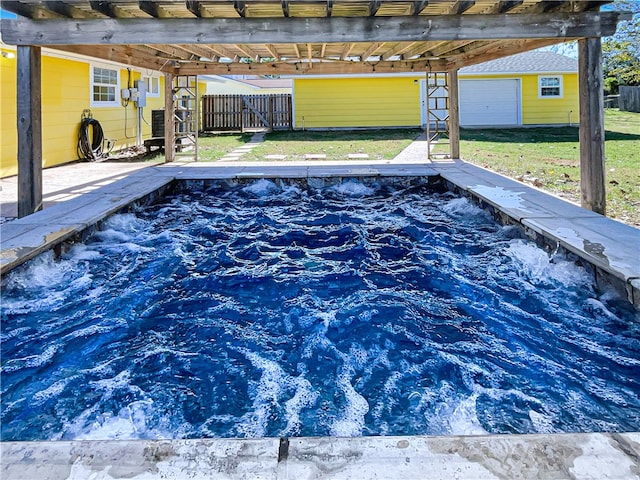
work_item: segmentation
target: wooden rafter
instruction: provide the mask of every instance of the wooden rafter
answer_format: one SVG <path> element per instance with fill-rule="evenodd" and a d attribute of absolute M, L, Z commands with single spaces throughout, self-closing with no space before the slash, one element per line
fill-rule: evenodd
<path fill-rule="evenodd" d="M 268 44 L 266 44 L 265 47 L 270 54 L 275 60 L 279 60 L 280 59 L 280 55 L 277 49 L 274 45 Z"/>
<path fill-rule="evenodd" d="M 246 3 L 243 1 L 234 1 L 234 7 L 236 11 L 240 17 L 245 17 L 246 15 L 247 10 Z"/>
<path fill-rule="evenodd" d="M 163 18 L 170 17 L 166 10 L 159 5 L 158 2 L 152 1 L 139 1 L 138 4 L 139 8 L 144 12 L 153 17 L 159 18 Z"/>
<path fill-rule="evenodd" d="M 385 61 L 397 55 L 401 55 L 402 54 L 411 48 L 415 46 L 416 42 L 410 42 L 412 43 L 404 44 L 400 43 L 386 52 L 382 55 L 381 59 Z"/>
<path fill-rule="evenodd" d="M 459 0 L 454 3 L 449 12 L 450 15 L 460 15 L 475 5 L 476 1 L 467 1 Z"/>
<path fill-rule="evenodd" d="M 112 2 L 100 0 L 94 0 L 89 2 L 92 9 L 102 14 L 111 18 L 118 18 L 117 6 L 112 3 Z"/>
<path fill-rule="evenodd" d="M 201 3 L 200 1 L 190 0 L 186 0 L 186 7 L 191 13 L 197 17 L 202 17 L 202 8 Z"/>
<path fill-rule="evenodd" d="M 421 0 L 423 1 L 414 1 L 412 7 L 411 11 L 411 15 L 417 16 L 418 15 L 425 9 L 429 2 L 425 0 Z"/>
<path fill-rule="evenodd" d="M 376 42 L 371 44 L 370 45 L 362 54 L 361 57 L 361 61 L 365 61 L 377 51 L 384 43 Z"/>
<path fill-rule="evenodd" d="M 48 9 L 57 14 L 69 18 L 95 18 L 92 14 L 67 3 L 63 1 L 47 1 L 46 5 Z"/>

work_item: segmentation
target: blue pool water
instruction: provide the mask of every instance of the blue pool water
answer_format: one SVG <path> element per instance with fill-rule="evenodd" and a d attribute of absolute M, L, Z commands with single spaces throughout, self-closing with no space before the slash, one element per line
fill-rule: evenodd
<path fill-rule="evenodd" d="M 46 253 L 8 276 L 2 285 L 1 440 L 232 437 L 323 435 L 466 434 L 640 430 L 640 317 L 610 292 L 598 295 L 587 272 L 557 254 L 551 256 L 524 239 L 516 228 L 499 226 L 467 200 L 421 187 L 396 187 L 349 182 L 317 190 L 261 180 L 236 186 L 191 187 L 133 213 L 112 216 L 86 244 L 76 245 L 59 262 Z"/>

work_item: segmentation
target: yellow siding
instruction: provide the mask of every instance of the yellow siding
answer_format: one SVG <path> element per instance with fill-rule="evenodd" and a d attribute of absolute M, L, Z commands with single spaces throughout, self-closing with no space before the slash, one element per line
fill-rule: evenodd
<path fill-rule="evenodd" d="M 389 126 L 420 126 L 420 81 L 424 76 L 415 77 L 355 77 L 315 79 L 298 78 L 294 80 L 295 124 L 297 128 L 364 127 Z M 578 82 L 577 73 L 563 75 L 563 98 L 538 98 L 538 74 L 465 76 L 461 74 L 460 79 L 483 79 L 518 78 L 521 82 L 521 98 L 522 120 L 524 125 L 579 123 L 578 100 Z"/>
<path fill-rule="evenodd" d="M 563 74 L 563 94 L 562 98 L 538 98 L 538 75 L 530 75 L 522 77 L 522 90 L 523 124 L 558 124 L 579 123 L 579 112 L 578 81 L 577 74 Z"/>
<path fill-rule="evenodd" d="M 569 112 L 571 112 L 571 123 L 579 123 L 578 76 L 576 72 L 571 74 L 562 74 L 563 80 L 563 98 L 538 98 L 538 74 L 516 75 L 478 75 L 470 76 L 460 75 L 460 80 L 513 79 L 520 79 L 522 119 L 523 125 L 542 125 L 569 124 Z M 560 74 L 546 73 L 542 76 L 554 76 Z"/>
<path fill-rule="evenodd" d="M 15 169 L 17 142 L 16 120 L 17 116 L 16 93 L 16 81 L 15 58 L 11 59 L 0 56 L 0 177 L 4 177 L 10 175 L 15 174 Z M 13 159 L 10 165 L 9 158 Z"/>
<path fill-rule="evenodd" d="M 43 146 L 43 166 L 48 167 L 77 160 L 76 148 L 81 116 L 84 109 L 91 109 L 94 118 L 99 121 L 104 131 L 105 137 L 116 141 L 116 149 L 135 145 L 137 112 L 134 103 L 130 102 L 128 107 L 90 107 L 90 80 L 91 64 L 87 62 L 43 55 L 42 60 L 42 124 Z M 1 101 L 0 178 L 17 174 L 16 90 L 16 58 L 10 59 L 2 57 L 0 85 L 2 89 Z M 151 124 L 151 110 L 164 108 L 164 78 L 160 77 L 160 97 L 147 97 L 147 105 L 143 111 L 144 119 Z M 120 70 L 120 88 L 127 88 L 127 68 Z M 142 129 L 144 138 L 151 137 L 151 127 L 143 122 Z M 131 71 L 131 86 L 141 77 L 140 72 Z"/>
<path fill-rule="evenodd" d="M 303 79 L 294 79 L 295 124 L 297 128 L 362 127 L 393 126 L 420 126 L 420 83 L 417 76 L 415 78 L 407 77 L 351 78 Z"/>

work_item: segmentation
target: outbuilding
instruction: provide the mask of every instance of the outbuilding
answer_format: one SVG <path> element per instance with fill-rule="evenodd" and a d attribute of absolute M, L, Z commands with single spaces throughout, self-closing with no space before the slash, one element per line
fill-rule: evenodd
<path fill-rule="evenodd" d="M 463 68 L 459 72 L 459 106 L 461 126 L 488 126 L 559 125 L 572 124 L 578 122 L 578 67 L 576 59 L 548 51 L 531 51 Z M 424 126 L 426 122 L 427 79 L 424 74 L 401 73 L 396 74 L 321 76 L 306 75 L 294 78 L 293 99 L 295 118 L 295 128 L 314 129 L 378 127 L 413 127 Z"/>

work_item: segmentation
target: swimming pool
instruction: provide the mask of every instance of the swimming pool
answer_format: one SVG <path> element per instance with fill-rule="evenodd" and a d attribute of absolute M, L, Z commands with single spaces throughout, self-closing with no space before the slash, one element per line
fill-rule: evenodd
<path fill-rule="evenodd" d="M 317 189 L 291 183 L 263 180 L 230 186 L 222 181 L 201 189 L 196 183 L 146 209 L 110 218 L 86 245 L 76 245 L 60 263 L 46 254 L 5 279 L 2 312 L 2 439 L 195 438 L 214 436 L 241 436 L 440 434 L 637 430 L 639 424 L 638 315 L 611 293 L 596 294 L 589 274 L 557 254 L 550 256 L 524 239 L 517 228 L 497 225 L 467 200 L 419 186 L 400 187 L 353 182 Z"/>

